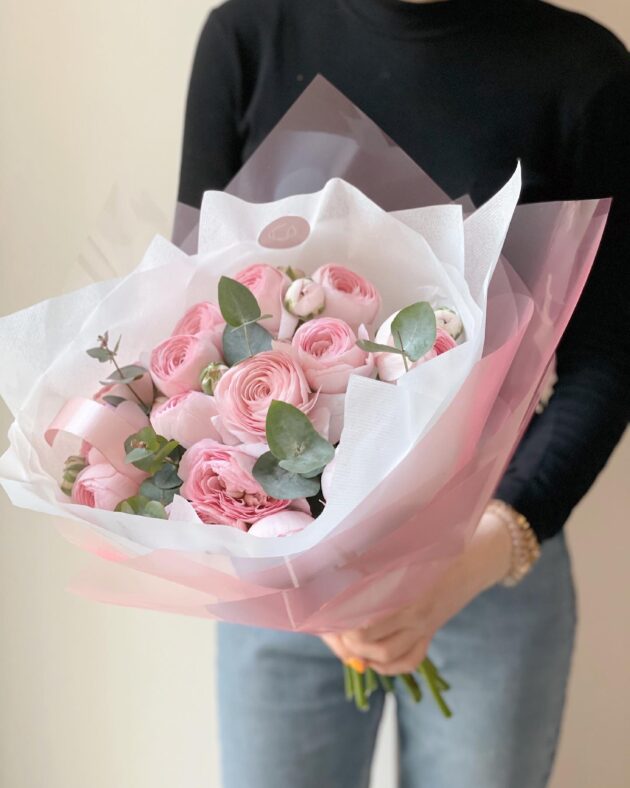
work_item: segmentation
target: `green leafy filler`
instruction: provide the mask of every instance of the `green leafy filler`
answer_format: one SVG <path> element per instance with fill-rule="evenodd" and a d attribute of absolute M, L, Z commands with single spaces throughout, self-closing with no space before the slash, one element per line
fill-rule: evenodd
<path fill-rule="evenodd" d="M 253 475 L 268 495 L 275 498 L 287 500 L 317 495 L 321 487 L 321 474 L 328 463 L 334 458 L 335 448 L 317 432 L 308 418 L 301 410 L 285 402 L 274 400 L 269 407 L 266 419 L 266 436 L 269 450 L 259 458 L 253 469 Z"/>

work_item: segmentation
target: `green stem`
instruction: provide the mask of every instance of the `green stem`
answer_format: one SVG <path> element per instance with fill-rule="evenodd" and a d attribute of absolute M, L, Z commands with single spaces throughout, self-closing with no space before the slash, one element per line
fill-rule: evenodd
<path fill-rule="evenodd" d="M 351 670 L 348 666 L 344 664 L 343 666 L 344 676 L 344 689 L 346 700 L 353 700 L 353 685 L 352 681 Z"/>
<path fill-rule="evenodd" d="M 419 666 L 418 670 L 425 680 L 434 699 L 444 717 L 449 718 L 452 716 L 452 712 L 444 700 L 441 693 L 445 690 L 444 681 L 439 674 L 434 664 L 427 658 Z"/>
<path fill-rule="evenodd" d="M 367 711 L 369 707 L 366 696 L 365 691 L 364 676 L 350 667 L 355 703 L 357 708 L 362 711 Z"/>
<path fill-rule="evenodd" d="M 148 410 L 149 406 L 143 402 L 143 401 L 133 388 L 130 383 L 125 384 L 130 391 L 136 399 L 141 407 L 145 412 Z M 111 359 L 114 365 L 116 370 L 122 379 L 124 376 L 120 368 L 117 363 L 113 354 L 112 354 Z"/>
<path fill-rule="evenodd" d="M 367 668 L 365 676 L 366 690 L 366 696 L 369 698 L 372 693 L 378 688 L 378 684 L 377 675 L 373 669 Z"/>
<path fill-rule="evenodd" d="M 418 683 L 412 674 L 407 673 L 400 676 L 401 679 L 409 691 L 413 699 L 417 703 L 422 700 L 422 692 L 420 687 Z"/>
<path fill-rule="evenodd" d="M 380 682 L 382 687 L 385 692 L 392 692 L 394 689 L 393 679 L 391 677 L 379 674 L 377 674 L 379 682 Z"/>

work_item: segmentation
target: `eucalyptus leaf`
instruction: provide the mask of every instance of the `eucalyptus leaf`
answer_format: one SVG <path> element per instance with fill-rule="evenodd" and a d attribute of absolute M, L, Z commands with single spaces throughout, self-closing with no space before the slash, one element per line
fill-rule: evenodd
<path fill-rule="evenodd" d="M 126 463 L 133 464 L 146 459 L 153 457 L 153 452 L 144 448 L 134 448 L 127 454 L 125 459 Z"/>
<path fill-rule="evenodd" d="M 437 331 L 435 314 L 429 302 L 417 302 L 401 310 L 391 324 L 391 330 L 396 346 L 402 349 L 411 361 L 415 362 L 431 350 L 435 343 Z"/>
<path fill-rule="evenodd" d="M 383 352 L 392 353 L 400 355 L 404 355 L 404 352 L 400 348 L 388 345 L 381 344 L 367 340 L 358 340 L 356 343 L 358 347 L 367 352 Z"/>
<path fill-rule="evenodd" d="M 162 503 L 150 499 L 143 495 L 137 495 L 120 502 L 114 511 L 130 514 L 145 516 L 162 519 L 168 519 L 168 516 Z"/>
<path fill-rule="evenodd" d="M 323 468 L 322 464 L 316 456 L 309 460 L 309 457 L 301 456 L 296 458 L 279 460 L 280 467 L 290 472 L 299 474 L 307 478 L 313 478 L 321 474 Z"/>
<path fill-rule="evenodd" d="M 144 510 L 145 506 L 149 503 L 149 499 L 141 495 L 136 495 L 122 501 L 116 507 L 115 511 L 118 511 L 130 514 L 139 514 Z"/>
<path fill-rule="evenodd" d="M 127 384 L 131 383 L 143 377 L 147 372 L 146 368 L 136 365 L 129 365 L 114 371 L 105 381 L 101 381 L 104 385 L 113 384 L 111 383 Z"/>
<path fill-rule="evenodd" d="M 267 351 L 272 349 L 272 335 L 261 326 L 256 323 L 234 329 L 227 326 L 223 334 L 223 355 L 227 366 L 233 366 L 239 362 L 258 353 Z"/>
<path fill-rule="evenodd" d="M 130 504 L 126 500 L 122 502 L 116 507 L 116 511 L 122 512 L 128 514 L 136 514 L 136 512 Z"/>
<path fill-rule="evenodd" d="M 86 351 L 89 356 L 96 359 L 101 363 L 106 362 L 111 360 L 112 354 L 110 350 L 106 348 L 100 347 L 94 347 Z"/>
<path fill-rule="evenodd" d="M 128 437 L 125 442 L 125 450 L 128 454 L 132 449 L 137 448 L 139 444 L 143 444 L 142 448 L 146 448 L 152 453 L 157 452 L 160 448 L 160 443 L 154 429 L 150 425 L 133 434 Z"/>
<path fill-rule="evenodd" d="M 273 455 L 281 461 L 283 469 L 295 473 L 308 474 L 330 462 L 335 454 L 334 447 L 317 432 L 306 415 L 296 407 L 274 399 L 269 408 L 266 420 L 266 435 L 269 448 Z"/>
<path fill-rule="evenodd" d="M 161 489 L 172 489 L 179 488 L 184 481 L 178 476 L 176 467 L 170 463 L 165 463 L 160 470 L 156 473 L 152 479 L 155 485 Z"/>
<path fill-rule="evenodd" d="M 107 395 L 102 398 L 104 402 L 105 402 L 115 407 L 126 401 L 125 398 L 109 395 Z"/>
<path fill-rule="evenodd" d="M 230 326 L 238 327 L 246 323 L 260 319 L 261 311 L 255 297 L 248 288 L 235 280 L 228 277 L 222 276 L 219 281 L 218 290 L 219 306 L 223 317 Z"/>
<path fill-rule="evenodd" d="M 155 461 L 160 463 L 164 462 L 169 455 L 180 445 L 176 440 L 166 441 L 168 440 L 162 436 L 156 436 L 159 443 L 159 450 L 155 454 Z"/>
<path fill-rule="evenodd" d="M 313 496 L 320 492 L 320 484 L 319 479 L 309 479 L 282 469 L 278 464 L 278 460 L 271 452 L 267 452 L 258 459 L 253 469 L 253 475 L 267 494 L 274 498 L 288 500 Z"/>
<path fill-rule="evenodd" d="M 144 481 L 139 490 L 140 494 L 144 496 L 151 501 L 156 501 L 165 505 L 171 504 L 178 488 L 168 489 L 159 487 L 155 482 L 155 476 Z"/>
<path fill-rule="evenodd" d="M 325 468 L 325 466 L 323 466 L 309 473 L 310 472 L 303 472 L 300 474 L 306 478 L 314 478 L 320 476 L 323 472 Z M 282 467 L 282 462 L 286 462 L 285 461 L 281 461 L 281 465 Z"/>
<path fill-rule="evenodd" d="M 150 501 L 145 507 L 142 513 L 145 517 L 146 516 L 154 518 L 168 520 L 168 515 L 163 505 L 156 501 Z"/>

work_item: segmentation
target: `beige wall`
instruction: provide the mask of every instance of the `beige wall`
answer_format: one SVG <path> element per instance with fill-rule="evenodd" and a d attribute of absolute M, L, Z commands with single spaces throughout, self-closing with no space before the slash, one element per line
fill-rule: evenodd
<path fill-rule="evenodd" d="M 210 4 L 207 0 L 37 0 L 0 0 L 0 203 L 1 314 L 58 293 L 83 275 L 76 258 L 114 185 L 145 188 L 164 216 L 148 222 L 167 234 L 176 185 L 184 94 L 195 37 Z M 0 536 L 0 785 L 5 788 L 218 788 L 216 730 L 213 713 L 213 628 L 206 623 L 145 612 L 97 606 L 64 593 L 63 588 L 89 560 L 55 534 L 51 519 L 12 509 L 2 493 Z M 626 558 L 630 551 L 628 477 L 630 441 L 627 437 L 602 477 L 574 517 L 570 528 L 581 602 L 581 625 L 566 724 L 553 788 L 622 788 L 630 783 L 625 739 L 630 689 L 626 654 L 630 646 Z M 589 12 L 630 41 L 630 11 L 625 0 L 575 0 L 565 4 Z M 379 758 L 377 788 L 389 788 L 392 752 L 386 745 Z M 9 415 L 1 408 L 0 427 L 4 435 Z"/>

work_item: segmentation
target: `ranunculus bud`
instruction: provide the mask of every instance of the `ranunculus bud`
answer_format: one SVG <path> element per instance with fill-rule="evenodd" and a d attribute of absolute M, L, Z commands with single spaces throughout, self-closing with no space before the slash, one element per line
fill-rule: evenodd
<path fill-rule="evenodd" d="M 434 310 L 436 320 L 437 328 L 441 328 L 456 341 L 463 333 L 463 325 L 460 317 L 455 311 L 445 306 L 441 306 Z"/>
<path fill-rule="evenodd" d="M 285 309 L 291 314 L 304 320 L 308 320 L 317 316 L 324 310 L 326 300 L 325 291 L 322 285 L 318 284 L 308 277 L 302 277 L 292 282 L 285 295 L 284 304 Z"/>
<path fill-rule="evenodd" d="M 203 392 L 208 395 L 213 395 L 217 384 L 223 375 L 228 369 L 226 365 L 214 362 L 211 362 L 202 372 L 200 376 L 200 383 Z"/>
<path fill-rule="evenodd" d="M 72 488 L 78 475 L 87 465 L 86 457 L 80 456 L 70 456 L 65 460 L 62 480 L 60 487 L 63 493 L 69 496 L 72 494 Z"/>

